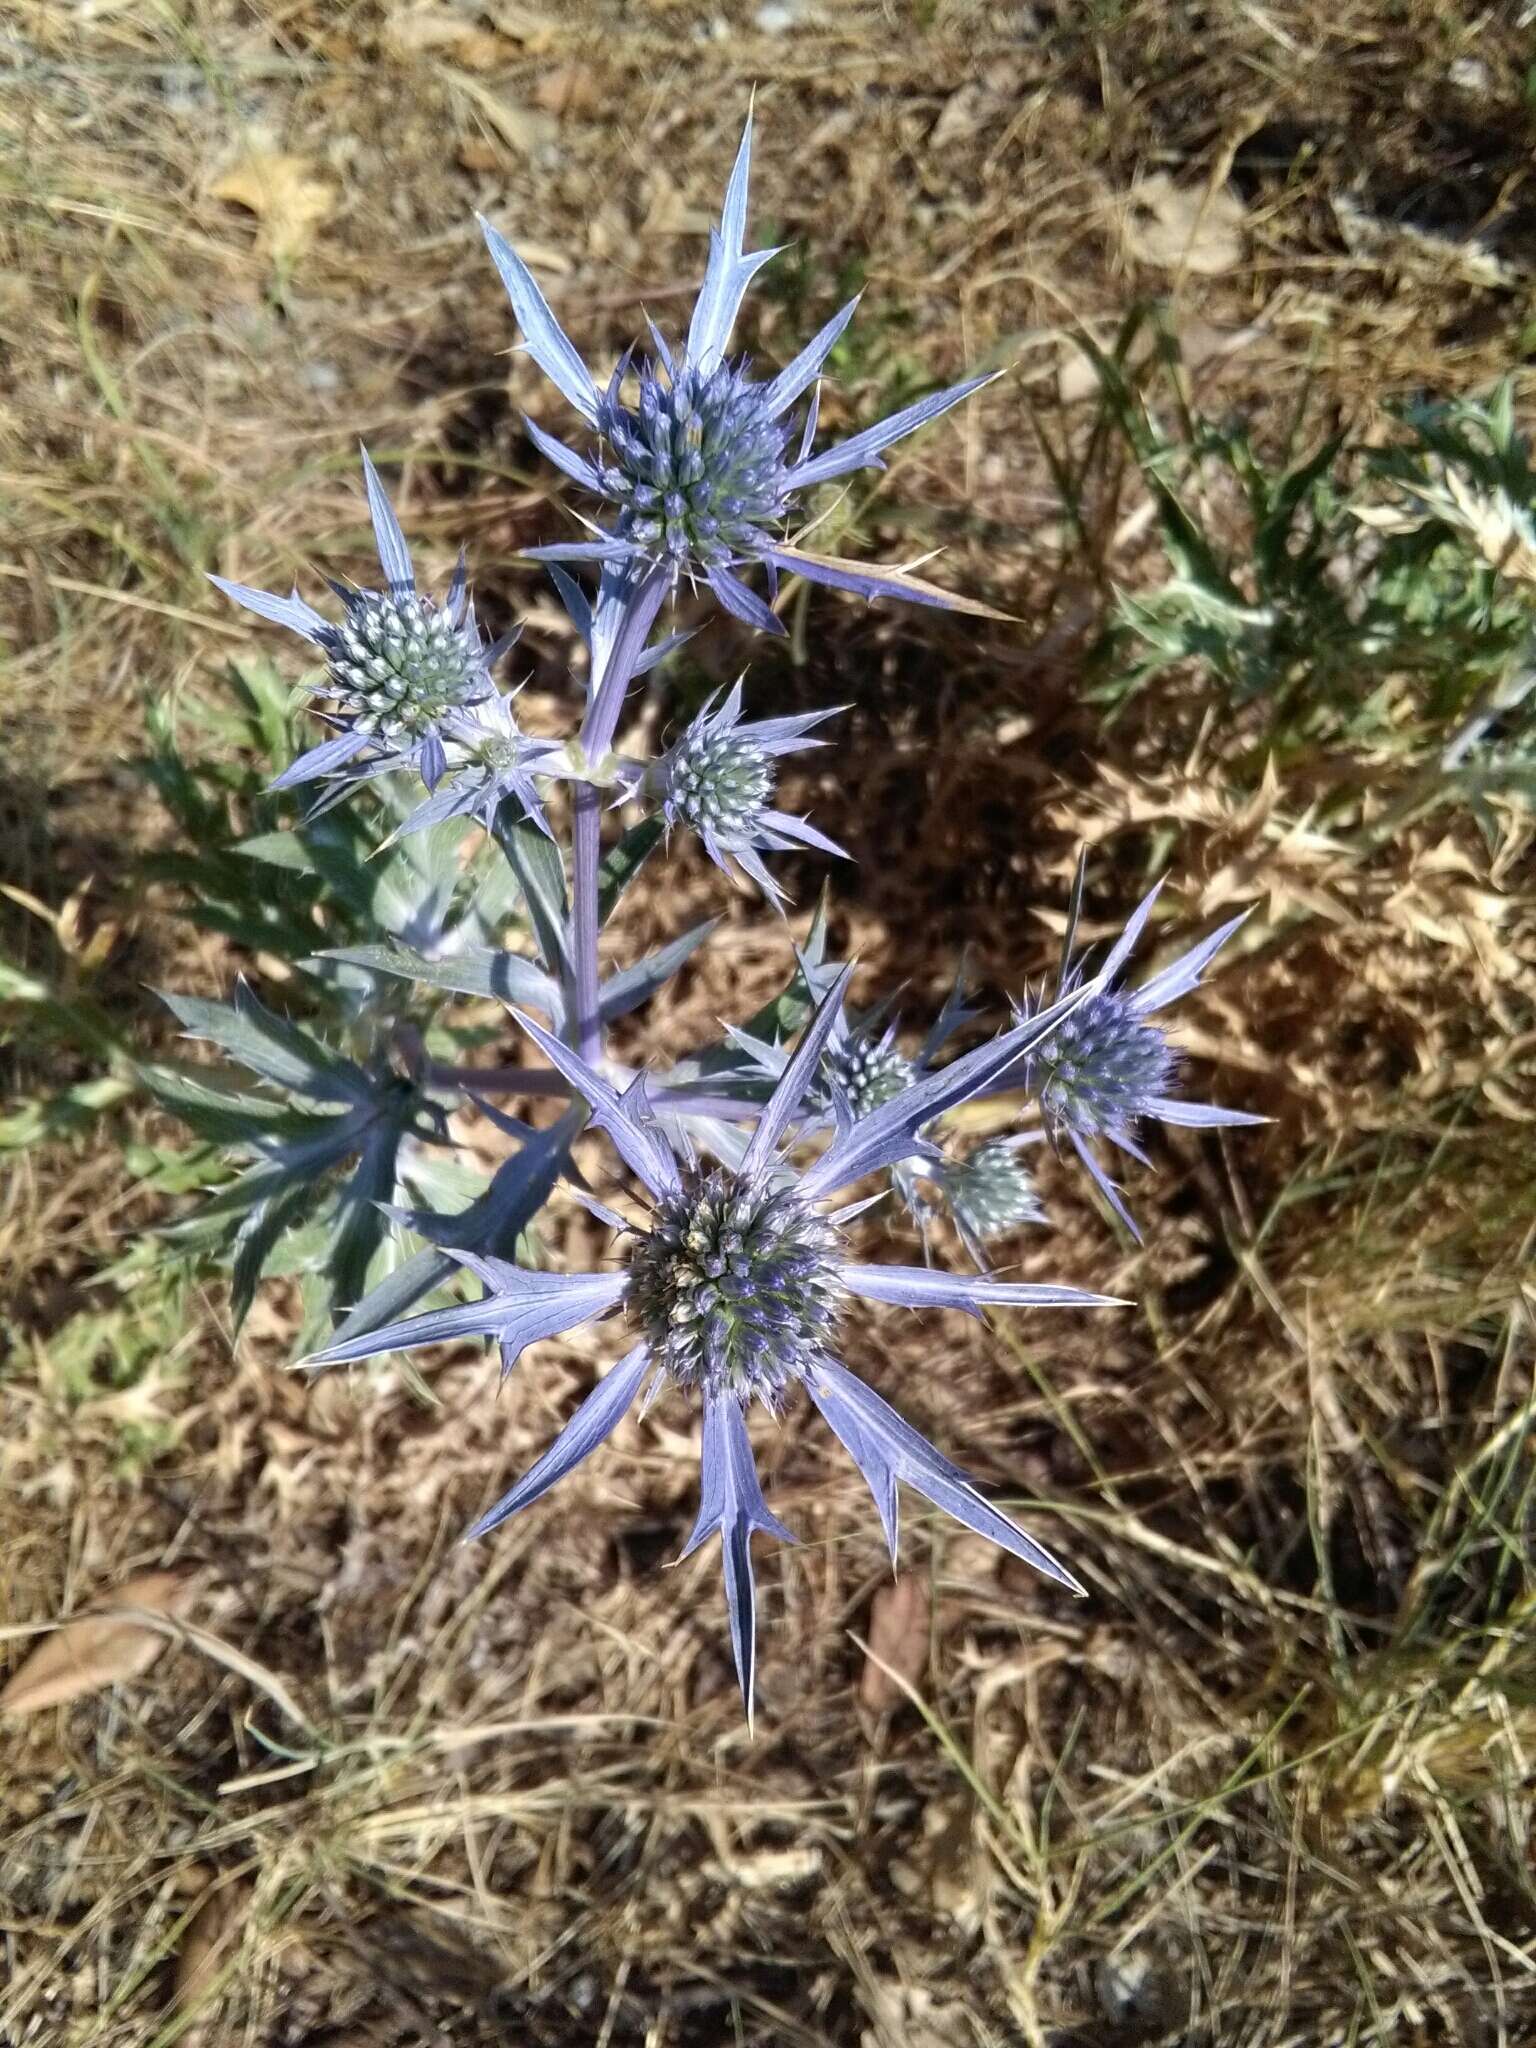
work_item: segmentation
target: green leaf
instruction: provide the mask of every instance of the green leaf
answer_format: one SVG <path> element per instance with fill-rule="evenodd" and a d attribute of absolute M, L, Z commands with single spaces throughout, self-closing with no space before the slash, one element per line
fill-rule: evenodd
<path fill-rule="evenodd" d="M 606 924 L 621 897 L 665 834 L 665 821 L 659 814 L 645 819 L 628 830 L 603 858 L 599 871 L 598 886 L 599 924 Z"/>
<path fill-rule="evenodd" d="M 537 1008 L 559 1021 L 564 1011 L 558 990 L 544 971 L 522 955 L 479 948 L 441 961 L 431 961 L 401 945 L 381 944 L 329 949 L 317 956 L 462 995 L 496 999 Z"/>
<path fill-rule="evenodd" d="M 165 993 L 162 998 L 192 1036 L 208 1039 L 272 1084 L 324 1101 L 369 1102 L 373 1091 L 367 1077 L 355 1064 L 332 1054 L 292 1022 L 266 1009 L 246 984 L 239 983 L 233 1005 Z"/>
<path fill-rule="evenodd" d="M 398 1153 L 402 1134 L 398 1124 L 382 1124 L 370 1135 L 358 1164 L 339 1200 L 339 1219 L 326 1260 L 334 1313 L 339 1314 L 355 1306 L 366 1290 L 368 1270 L 388 1228 L 388 1220 L 379 1205 L 393 1200 L 396 1189 Z"/>
<path fill-rule="evenodd" d="M 268 1097 L 216 1087 L 198 1074 L 163 1064 L 143 1070 L 143 1080 L 153 1097 L 203 1139 L 217 1143 L 236 1143 L 315 1136 L 336 1120 L 295 1110 Z"/>
<path fill-rule="evenodd" d="M 698 947 L 704 943 L 718 926 L 719 919 L 710 919 L 701 923 L 646 958 L 610 978 L 600 989 L 599 1014 L 605 1023 L 631 1013 L 669 980 Z"/>
<path fill-rule="evenodd" d="M 244 857 L 295 872 L 309 874 L 314 871 L 314 864 L 309 850 L 299 834 L 290 830 L 277 830 L 254 836 L 236 843 L 234 851 Z"/>
<path fill-rule="evenodd" d="M 254 1299 L 255 1291 L 277 1242 L 308 1215 L 321 1199 L 325 1188 L 318 1180 L 307 1177 L 289 1181 L 247 1212 L 234 1235 L 231 1281 L 231 1305 L 235 1331 L 239 1331 Z"/>
<path fill-rule="evenodd" d="M 493 834 L 518 878 L 543 964 L 563 984 L 568 980 L 571 968 L 567 936 L 568 911 L 565 873 L 560 851 L 544 833 L 523 818 L 516 804 L 506 802 L 498 812 Z"/>

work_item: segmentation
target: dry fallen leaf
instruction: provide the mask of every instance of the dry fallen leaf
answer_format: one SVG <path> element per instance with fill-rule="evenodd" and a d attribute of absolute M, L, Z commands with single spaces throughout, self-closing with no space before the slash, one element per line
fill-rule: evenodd
<path fill-rule="evenodd" d="M 585 63 L 561 64 L 544 73 L 534 85 L 532 97 L 536 106 L 557 117 L 589 115 L 599 110 L 603 103 L 603 96 L 590 65 Z"/>
<path fill-rule="evenodd" d="M 463 72 L 443 64 L 439 73 L 446 83 L 469 101 L 480 113 L 503 142 L 520 158 L 529 158 L 552 141 L 556 132 L 556 122 L 549 113 L 526 107 L 502 97 L 500 93 Z"/>
<path fill-rule="evenodd" d="M 406 61 L 425 56 L 453 57 L 454 61 L 470 70 L 492 70 L 505 62 L 509 52 L 501 38 L 480 28 L 475 17 L 437 4 L 435 0 L 425 0 L 420 4 L 392 10 L 386 20 L 381 39 L 388 55 Z"/>
<path fill-rule="evenodd" d="M 213 1999 L 216 1985 L 239 1942 L 250 1904 L 249 1886 L 239 1880 L 213 1884 L 205 1891 L 184 1935 L 177 1956 L 174 1987 L 175 2005 L 188 2017 Z"/>
<path fill-rule="evenodd" d="M 0 1712 L 20 1715 L 63 1704 L 114 1683 L 141 1676 L 165 1648 L 166 1635 L 120 1610 L 137 1608 L 168 1615 L 181 1612 L 189 1602 L 192 1584 L 185 1574 L 152 1571 L 132 1578 L 110 1595 L 63 1623 L 42 1640 L 0 1692 Z"/>
<path fill-rule="evenodd" d="M 1180 187 L 1165 173 L 1156 173 L 1133 185 L 1124 210 L 1122 230 L 1126 251 L 1137 260 L 1169 270 L 1199 275 L 1217 275 L 1233 269 L 1242 259 L 1245 208 L 1228 188 Z"/>
<path fill-rule="evenodd" d="M 903 1574 L 875 1594 L 871 1606 L 869 1633 L 870 1657 L 866 1659 L 859 1686 L 859 1703 L 873 1713 L 882 1713 L 905 1697 L 893 1674 L 914 1684 L 925 1667 L 929 1648 L 930 1606 L 926 1583 L 914 1574 Z"/>
<path fill-rule="evenodd" d="M 243 207 L 256 216 L 261 226 L 257 245 L 280 268 L 287 268 L 308 247 L 316 227 L 331 214 L 335 203 L 334 188 L 314 174 L 315 167 L 309 158 L 257 149 L 240 160 L 209 188 L 212 197 Z"/>

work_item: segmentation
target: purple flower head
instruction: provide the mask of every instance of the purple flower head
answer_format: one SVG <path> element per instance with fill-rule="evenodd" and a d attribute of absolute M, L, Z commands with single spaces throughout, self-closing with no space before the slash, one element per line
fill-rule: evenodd
<path fill-rule="evenodd" d="M 1022 1086 L 1037 1097 L 1046 1131 L 1053 1141 L 1069 1140 L 1115 1213 L 1139 1242 L 1141 1233 L 1087 1141 L 1101 1137 L 1145 1164 L 1135 1129 L 1145 1119 L 1192 1127 L 1253 1125 L 1267 1121 L 1264 1117 L 1181 1100 L 1174 1094 L 1180 1059 L 1154 1014 L 1198 986 L 1205 966 L 1245 920 L 1240 914 L 1134 991 L 1115 984 L 1146 924 L 1160 889 L 1160 883 L 1143 898 L 1099 969 L 1093 993 L 1001 1080 L 995 1093 Z M 1086 869 L 1081 861 L 1074 881 L 1054 1003 L 1083 985 L 1084 958 L 1072 959 Z M 1027 1001 L 1015 1012 L 1020 1021 L 1039 1011 Z"/>
<path fill-rule="evenodd" d="M 514 249 L 485 220 L 480 223 L 530 353 L 598 437 L 593 454 L 583 456 L 528 422 L 530 437 L 563 473 L 614 508 L 613 523 L 594 539 L 529 550 L 540 559 L 645 563 L 706 582 L 724 609 L 762 631 L 783 631 L 772 611 L 734 572 L 746 563 L 760 563 L 773 579 L 781 569 L 870 597 L 890 594 L 943 606 L 944 592 L 900 573 L 804 554 L 782 536 L 802 494 L 818 485 L 864 468 L 879 468 L 881 451 L 946 412 L 992 379 L 980 375 L 933 394 L 815 456 L 818 375 L 856 310 L 857 298 L 841 309 L 785 368 L 766 382 L 752 379 L 748 361 L 726 356 L 735 319 L 752 278 L 779 251 L 744 252 L 752 133 L 749 115 L 685 342 L 674 350 L 652 324 L 650 356 L 625 355 L 606 387 L 599 387 Z M 637 389 L 632 402 L 622 395 L 632 366 Z M 792 412 L 808 391 L 810 396 L 798 428 Z"/>
<path fill-rule="evenodd" d="M 347 785 L 403 768 L 414 768 L 432 790 L 448 771 L 447 744 L 468 732 L 474 715 L 497 697 L 490 670 L 517 638 L 516 630 L 487 647 L 480 638 L 462 559 L 442 604 L 417 591 L 409 550 L 366 448 L 362 455 L 369 506 L 386 587 L 383 591 L 354 590 L 332 583 L 345 617 L 334 624 L 294 593 L 286 598 L 216 577 L 209 578 L 223 593 L 263 618 L 298 633 L 325 657 L 328 672 L 314 690 L 330 703 L 318 714 L 334 736 L 304 753 L 274 780 L 275 789 L 322 779 Z"/>
<path fill-rule="evenodd" d="M 1085 989 L 914 1085 L 856 1123 L 843 1118 L 822 1155 L 801 1170 L 789 1163 L 785 1145 L 820 1068 L 853 969 L 845 967 L 822 1002 L 772 1092 L 737 1165 L 705 1169 L 675 1152 L 652 1111 L 643 1077 L 621 1093 L 572 1049 L 524 1016 L 518 1022 L 575 1089 L 651 1200 L 649 1224 L 623 1228 L 624 1264 L 610 1273 L 555 1276 L 466 1252 L 457 1256 L 487 1287 L 482 1301 L 415 1317 L 326 1348 L 311 1363 L 343 1362 L 474 1332 L 497 1339 L 507 1369 L 526 1345 L 610 1313 L 624 1313 L 635 1341 L 528 1472 L 468 1533 L 481 1536 L 548 1490 L 610 1435 L 649 1379 L 699 1398 L 703 1412 L 702 1505 L 684 1556 L 717 1530 L 721 1535 L 734 1659 L 750 1717 L 756 1652 L 750 1536 L 754 1528 L 790 1540 L 763 1500 L 752 1460 L 745 1411 L 754 1400 L 776 1412 L 802 1387 L 852 1457 L 871 1489 L 894 1559 L 898 1481 L 1072 1590 L 1082 1590 L 1067 1569 L 993 1507 L 955 1467 L 833 1356 L 839 1324 L 855 1301 L 982 1311 L 987 1307 L 1108 1305 L 1109 1298 L 1053 1284 L 1015 1283 L 849 1259 L 843 1224 L 863 1204 L 837 1205 L 833 1198 L 851 1184 L 916 1154 L 935 1155 L 920 1130 L 1015 1063 L 1090 995 Z"/>
<path fill-rule="evenodd" d="M 718 709 L 711 699 L 648 774 L 650 786 L 660 797 L 667 826 L 686 825 L 699 836 L 712 862 L 728 873 L 733 862 L 750 875 L 777 909 L 786 899 L 761 860 L 761 850 L 780 851 L 806 846 L 847 859 L 845 851 L 808 822 L 773 808 L 774 760 L 781 755 L 826 742 L 805 737 L 811 728 L 835 714 L 835 709 L 748 723 L 741 720 L 741 685 L 738 680 Z"/>

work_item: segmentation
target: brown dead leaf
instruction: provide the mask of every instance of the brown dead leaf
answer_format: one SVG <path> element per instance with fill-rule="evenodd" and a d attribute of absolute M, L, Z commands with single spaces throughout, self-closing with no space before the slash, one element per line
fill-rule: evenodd
<path fill-rule="evenodd" d="M 871 1606 L 868 1656 L 860 1679 L 859 1701 L 868 1711 L 879 1713 L 888 1710 L 905 1697 L 896 1678 L 915 1683 L 926 1665 L 929 1650 L 930 1604 L 926 1583 L 914 1574 L 903 1574 L 875 1594 Z"/>
<path fill-rule="evenodd" d="M 240 1880 L 215 1883 L 205 1891 L 183 1937 L 177 1957 L 173 2000 L 182 2013 L 190 2015 L 213 2000 L 219 1979 L 239 1943 L 250 1904 L 250 1887 Z"/>
<path fill-rule="evenodd" d="M 210 196 L 253 212 L 260 224 L 258 246 L 278 268 L 288 268 L 308 246 L 318 225 L 334 211 L 335 188 L 316 175 L 311 158 L 257 149 L 240 160 L 210 187 Z"/>
<path fill-rule="evenodd" d="M 407 62 L 420 57 L 449 57 L 469 71 L 488 71 L 504 65 L 509 53 L 504 39 L 480 27 L 474 15 L 435 0 L 426 0 L 392 10 L 383 28 L 382 43 L 388 55 Z"/>
<path fill-rule="evenodd" d="M 1227 188 L 1181 187 L 1161 171 L 1134 184 L 1123 214 L 1122 233 L 1127 252 L 1137 260 L 1171 271 L 1200 275 L 1221 275 L 1241 262 L 1246 212 L 1239 198 Z"/>
<path fill-rule="evenodd" d="M 192 1583 L 184 1573 L 152 1572 L 135 1576 L 109 1596 L 54 1629 L 23 1662 L 0 1693 L 0 1712 L 20 1715 L 63 1704 L 107 1686 L 143 1675 L 160 1654 L 168 1638 L 160 1631 L 121 1610 L 136 1608 L 167 1615 L 181 1612 L 189 1603 Z"/>
<path fill-rule="evenodd" d="M 444 65 L 440 73 L 446 83 L 474 106 L 500 139 L 518 158 L 530 158 L 554 139 L 557 124 L 547 112 L 522 106 L 464 72 Z"/>
<path fill-rule="evenodd" d="M 560 65 L 544 73 L 534 85 L 532 97 L 536 106 L 557 118 L 591 115 L 601 106 L 603 97 L 589 64 L 568 63 Z"/>

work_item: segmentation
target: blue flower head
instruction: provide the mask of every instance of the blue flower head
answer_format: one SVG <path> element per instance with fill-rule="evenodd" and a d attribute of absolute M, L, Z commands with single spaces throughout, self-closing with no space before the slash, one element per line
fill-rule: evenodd
<path fill-rule="evenodd" d="M 1267 1121 L 1264 1117 L 1180 1099 L 1174 1093 L 1180 1059 L 1154 1014 L 1199 986 L 1204 968 L 1243 922 L 1246 913 L 1229 921 L 1134 991 L 1115 985 L 1156 903 L 1160 883 L 1140 902 L 1097 973 L 1092 994 L 998 1083 L 998 1092 L 1023 1085 L 1037 1097 L 1046 1131 L 1054 1142 L 1070 1141 L 1115 1213 L 1139 1242 L 1140 1232 L 1088 1141 L 1101 1137 L 1146 1164 L 1135 1130 L 1144 1119 L 1191 1127 L 1256 1125 Z M 1054 1003 L 1084 985 L 1084 958 L 1072 958 L 1086 872 L 1081 861 L 1073 885 Z M 1015 1012 L 1021 1021 L 1036 1011 L 1027 1001 Z"/>
<path fill-rule="evenodd" d="M 652 324 L 649 355 L 625 354 L 606 387 L 600 387 L 555 318 L 526 265 L 488 222 L 480 223 L 531 355 L 598 437 L 594 451 L 584 456 L 527 422 L 530 438 L 559 469 L 612 508 L 613 523 L 592 540 L 531 549 L 533 557 L 643 564 L 706 582 L 724 609 L 764 632 L 784 630 L 770 608 L 734 573 L 745 564 L 760 563 L 773 579 L 781 569 L 870 597 L 892 594 L 943 606 L 947 594 L 915 578 L 806 553 L 788 543 L 782 532 L 805 492 L 832 479 L 881 464 L 880 451 L 943 414 L 992 379 L 976 376 L 925 398 L 815 456 L 818 376 L 858 305 L 846 304 L 776 377 L 756 381 L 746 359 L 727 356 L 731 333 L 749 283 L 778 250 L 744 251 L 752 132 L 749 115 L 684 345 L 674 350 Z M 805 416 L 796 429 L 793 410 L 809 390 Z M 636 389 L 632 402 L 623 395 L 632 368 Z"/>
<path fill-rule="evenodd" d="M 686 825 L 698 835 L 713 863 L 728 873 L 733 863 L 752 877 L 775 908 L 782 909 L 785 897 L 761 860 L 761 852 L 810 847 L 846 859 L 846 851 L 808 822 L 774 808 L 774 762 L 779 756 L 826 742 L 805 737 L 812 727 L 835 715 L 838 708 L 753 722 L 743 722 L 741 685 L 738 680 L 718 708 L 711 699 L 649 772 L 649 784 L 660 798 L 667 826 Z"/>
<path fill-rule="evenodd" d="M 611 1216 L 629 1250 L 613 1272 L 564 1275 L 536 1272 L 473 1252 L 457 1255 L 487 1289 L 480 1302 L 424 1314 L 328 1347 L 312 1363 L 342 1362 L 473 1333 L 496 1338 L 507 1370 L 527 1345 L 610 1313 L 624 1314 L 635 1341 L 526 1474 L 468 1533 L 479 1537 L 537 1499 L 610 1435 L 647 1383 L 675 1386 L 702 1403 L 701 1506 L 683 1555 L 720 1533 L 735 1664 L 750 1716 L 755 1662 L 755 1593 L 749 1542 L 754 1529 L 791 1541 L 761 1495 L 745 1415 L 753 1402 L 777 1412 L 802 1388 L 854 1460 L 870 1487 L 894 1558 L 899 1481 L 1066 1587 L 1082 1590 L 1064 1566 L 993 1507 L 954 1466 L 835 1358 L 838 1328 L 856 1301 L 980 1310 L 990 1306 L 1106 1306 L 1109 1298 L 1058 1285 L 1009 1282 L 850 1259 L 843 1225 L 862 1204 L 832 1202 L 850 1184 L 914 1156 L 937 1156 L 920 1131 L 1026 1055 L 1091 995 L 1091 985 L 906 1090 L 856 1122 L 843 1115 L 825 1151 L 803 1170 L 791 1164 L 786 1148 L 821 1066 L 853 969 L 843 968 L 784 1067 L 737 1165 L 707 1168 L 676 1153 L 653 1113 L 643 1076 L 622 1094 L 578 1053 L 525 1016 L 518 1022 L 577 1092 L 651 1200 L 649 1222 L 636 1229 Z"/>
<path fill-rule="evenodd" d="M 295 631 L 325 656 L 327 673 L 314 689 L 329 702 L 319 715 L 335 736 L 302 754 L 271 785 L 279 789 L 323 779 L 347 786 L 409 766 L 434 790 L 449 770 L 449 744 L 467 741 L 482 748 L 516 732 L 492 682 L 491 669 L 518 637 L 516 629 L 487 647 L 480 638 L 462 559 L 442 604 L 417 591 L 411 559 L 398 521 L 365 448 L 362 455 L 368 500 L 384 581 L 384 591 L 358 590 L 332 584 L 345 616 L 334 624 L 293 592 L 286 598 L 214 576 L 210 579 L 224 594 L 269 621 Z"/>

